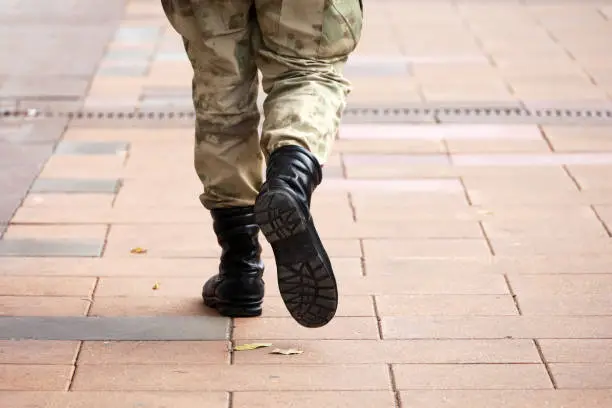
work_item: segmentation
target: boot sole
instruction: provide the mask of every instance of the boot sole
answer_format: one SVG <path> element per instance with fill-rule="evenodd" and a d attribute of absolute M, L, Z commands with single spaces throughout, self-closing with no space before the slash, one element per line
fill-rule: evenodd
<path fill-rule="evenodd" d="M 255 219 L 260 228 L 273 250 L 277 267 L 278 284 L 281 296 L 292 317 L 301 325 L 310 328 L 322 327 L 331 321 L 336 313 L 338 302 L 338 293 L 336 281 L 330 261 L 317 232 L 310 214 L 305 214 L 296 199 L 289 192 L 273 190 L 265 192 L 258 197 L 255 204 Z"/>
<path fill-rule="evenodd" d="M 219 299 L 203 297 L 204 304 L 209 307 L 216 310 L 221 315 L 227 317 L 259 317 L 262 313 L 262 302 L 252 303 L 247 303 L 241 304 L 220 302 Z"/>

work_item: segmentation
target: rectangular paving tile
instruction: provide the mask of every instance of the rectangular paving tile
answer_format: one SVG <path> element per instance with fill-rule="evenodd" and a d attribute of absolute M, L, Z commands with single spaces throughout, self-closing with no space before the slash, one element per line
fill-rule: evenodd
<path fill-rule="evenodd" d="M 509 155 L 499 154 L 477 155 L 466 155 L 453 154 L 452 159 L 454 164 L 464 166 L 532 166 L 537 165 L 542 166 L 546 166 L 586 164 L 590 165 L 607 164 L 612 163 L 612 153 L 596 152 L 598 153 L 552 154 L 519 154 Z"/>
<path fill-rule="evenodd" d="M 119 190 L 120 180 L 118 179 L 38 179 L 33 185 L 30 191 L 37 193 L 115 193 Z"/>
<path fill-rule="evenodd" d="M 365 257 L 382 258 L 402 259 L 415 258 L 446 258 L 450 257 L 461 258 L 489 258 L 491 254 L 486 242 L 484 239 L 461 239 L 434 238 L 430 239 L 375 239 L 367 239 L 363 240 Z"/>
<path fill-rule="evenodd" d="M 132 364 L 139 365 L 143 364 L 150 365 L 177 364 L 197 365 L 202 364 L 229 364 L 231 345 L 229 341 L 187 341 L 142 341 L 84 342 L 80 352 L 78 361 L 78 365 Z"/>
<path fill-rule="evenodd" d="M 437 315 L 450 316 L 458 316 L 462 315 L 469 316 L 519 315 L 511 295 L 383 295 L 375 297 L 379 316 L 433 316 Z M 458 275 L 458 280 L 462 279 Z"/>
<path fill-rule="evenodd" d="M 128 47 L 130 48 L 113 48 L 107 51 L 104 57 L 103 61 L 113 61 L 117 60 L 121 62 L 125 62 L 129 61 L 130 65 L 132 63 L 146 62 L 153 55 L 154 49 L 150 47 L 144 48 Z"/>
<path fill-rule="evenodd" d="M 381 390 L 389 390 L 390 384 L 387 365 L 310 366 L 256 365 L 231 366 L 227 365 L 173 365 L 146 366 L 114 365 L 93 366 L 89 365 L 81 366 L 77 371 L 72 389 L 79 391 L 91 390 L 176 391 L 266 391 L 281 390 L 292 391 L 315 390 L 354 390 L 358 391 Z"/>
<path fill-rule="evenodd" d="M 541 295 L 545 296 L 564 295 L 609 295 L 612 290 L 612 271 L 607 274 L 583 275 L 549 275 L 545 274 L 535 275 L 510 275 L 509 279 L 515 291 L 520 295 Z"/>
<path fill-rule="evenodd" d="M 539 343 L 546 361 L 552 363 L 612 363 L 612 339 L 541 339 Z"/>
<path fill-rule="evenodd" d="M 144 277 L 148 279 L 164 277 L 184 278 L 189 277 L 199 277 L 201 284 L 203 277 L 202 271 L 215 271 L 219 262 L 219 258 L 176 259 L 166 258 L 142 258 L 136 257 L 126 258 L 47 258 L 14 257 L 3 259 L 0 263 L 0 275 L 17 277 L 34 275 L 41 277 L 45 276 L 68 277 L 118 277 L 129 278 Z M 354 262 L 359 263 L 359 259 L 355 257 Z"/>
<path fill-rule="evenodd" d="M 557 383 L 559 389 L 608 389 L 612 388 L 612 363 L 589 364 L 581 363 L 569 363 L 567 364 L 553 363 L 549 365 L 553 376 Z"/>
<path fill-rule="evenodd" d="M 536 255 L 519 257 L 509 256 L 495 256 L 495 270 L 503 273 L 516 274 L 564 274 L 577 275 L 585 274 L 589 275 L 596 274 L 610 274 L 610 266 L 612 263 L 612 254 L 604 254 L 594 257 L 588 254 L 572 254 L 562 253 L 560 254 Z"/>
<path fill-rule="evenodd" d="M 103 142 L 89 141 L 67 140 L 62 140 L 57 146 L 54 152 L 55 155 L 114 155 L 126 153 L 129 147 L 129 143 L 123 142 Z"/>
<path fill-rule="evenodd" d="M 316 217 L 318 224 L 317 228 L 322 239 L 335 238 L 366 238 L 370 239 L 401 238 L 479 238 L 483 236 L 477 221 L 434 220 L 430 221 L 414 219 L 410 220 L 404 219 L 400 224 L 396 221 L 385 221 L 381 220 L 357 222 L 350 220 L 346 222 L 340 222 L 337 214 L 330 214 L 326 217 Z M 350 215 L 350 210 L 345 212 Z"/>
<path fill-rule="evenodd" d="M 523 154 L 526 153 L 549 152 L 550 148 L 544 139 L 540 138 L 539 140 L 520 139 L 512 140 L 451 140 L 447 141 L 448 149 L 451 154 L 482 154 L 519 153 Z"/>
<path fill-rule="evenodd" d="M 579 241 L 572 237 L 552 237 L 531 237 L 509 238 L 492 238 L 490 241 L 495 253 L 501 255 L 514 256 L 550 254 L 565 254 L 563 253 L 606 255 L 612 253 L 612 240 L 607 237 L 594 237 L 585 236 Z"/>
<path fill-rule="evenodd" d="M 29 257 L 33 256 L 38 257 L 100 257 L 104 246 L 104 241 L 89 238 L 85 239 L 60 239 L 46 240 L 30 238 L 13 238 L 0 240 L 0 257 Z"/>
<path fill-rule="evenodd" d="M 171 86 L 144 86 L 142 90 L 142 99 L 153 98 L 169 97 L 172 98 L 191 98 L 192 94 L 190 88 Z"/>
<path fill-rule="evenodd" d="M 54 365 L 69 365 L 74 364 L 79 346 L 79 342 L 51 341 L 19 340 L 2 340 L 0 343 L 0 364 L 31 364 Z"/>
<path fill-rule="evenodd" d="M 577 316 L 559 316 L 552 319 L 547 316 L 479 316 L 465 317 L 446 316 L 442 317 L 382 317 L 383 334 L 385 339 L 497 339 L 510 338 L 521 339 L 540 338 L 553 339 L 608 338 L 612 337 L 612 317 Z"/>
<path fill-rule="evenodd" d="M 0 391 L 0 400 L 11 408 L 105 408 L 109 407 L 150 408 L 160 408 L 164 407 L 183 408 L 203 407 L 208 408 L 227 408 L 229 399 L 227 392 L 194 392 L 184 393 L 151 391 L 145 392 L 109 392 L 105 391 L 95 392 L 88 391 L 84 392 L 74 391 L 67 392 L 57 391 Z"/>
<path fill-rule="evenodd" d="M 578 165 L 576 166 L 567 166 L 569 172 L 576 181 L 583 191 L 603 191 L 610 190 L 610 185 L 609 181 L 612 176 L 612 165 L 600 165 L 594 166 Z"/>
<path fill-rule="evenodd" d="M 103 241 L 109 226 L 102 224 L 88 224 L 84 225 L 74 224 L 63 224 L 59 223 L 53 224 L 39 224 L 33 223 L 31 224 L 25 223 L 23 224 L 11 224 L 6 235 L 6 239 L 26 239 L 47 240 L 51 241 L 56 239 L 63 240 L 75 240 L 81 242 L 96 242 L 96 240 Z"/>
<path fill-rule="evenodd" d="M 175 107 L 175 109 L 182 111 L 191 109 L 193 103 L 190 96 L 151 96 L 149 97 L 143 97 L 140 104 L 141 110 L 146 112 L 147 109 L 154 110 L 157 108 L 157 110 L 161 109 L 165 107 Z"/>
<path fill-rule="evenodd" d="M 218 317 L 204 316 L 200 317 L 0 317 L 0 339 L 66 340 L 88 340 L 95 341 L 128 340 L 140 341 L 153 340 L 167 341 L 174 340 L 223 340 L 228 338 L 229 328 L 229 319 Z"/>
<path fill-rule="evenodd" d="M 2 295 L 0 298 L 0 316 L 85 316 L 90 306 L 90 300 L 86 298 L 58 296 L 6 296 Z"/>
<path fill-rule="evenodd" d="M 236 319 L 233 334 L 234 339 L 240 340 L 261 338 L 286 340 L 291 339 L 336 339 L 379 339 L 376 317 L 337 317 L 324 327 L 316 330 L 309 329 L 298 325 L 292 318 L 262 318 L 254 320 L 252 319 Z"/>
<path fill-rule="evenodd" d="M 459 180 L 449 178 L 447 179 L 426 179 L 406 180 L 378 179 L 374 180 L 360 179 L 338 179 L 328 180 L 320 186 L 320 191 L 334 191 L 369 192 L 379 194 L 383 192 L 400 192 L 407 193 L 426 192 L 430 193 L 434 192 L 447 194 L 462 191 L 463 188 Z"/>
<path fill-rule="evenodd" d="M 0 366 L 0 391 L 66 391 L 69 385 L 74 367 L 71 365 L 28 365 L 6 364 Z"/>
<path fill-rule="evenodd" d="M 137 63 L 128 65 L 116 64 L 107 64 L 101 64 L 96 73 L 99 77 L 137 77 L 146 75 L 148 68 L 148 63 Z"/>
<path fill-rule="evenodd" d="M 91 296 L 97 279 L 91 277 L 49 277 L 27 276 L 0 276 L 0 295 L 9 296 L 64 296 L 84 298 Z"/>
<path fill-rule="evenodd" d="M 257 342 L 263 341 L 273 343 L 273 346 L 284 349 L 299 348 L 304 353 L 294 359 L 288 359 L 281 355 L 270 355 L 269 350 L 261 349 L 250 352 L 234 354 L 234 364 L 284 364 L 289 365 L 318 364 L 379 364 L 390 363 L 417 364 L 465 364 L 488 363 L 537 363 L 541 361 L 533 340 L 367 340 L 272 340 L 257 338 Z M 246 339 L 239 341 L 239 344 L 255 342 L 255 340 Z"/>
<path fill-rule="evenodd" d="M 189 61 L 188 57 L 184 51 L 169 51 L 161 50 L 155 54 L 154 59 L 155 62 L 184 62 L 188 63 Z"/>
<path fill-rule="evenodd" d="M 476 389 L 480 390 L 491 389 L 552 389 L 553 387 L 543 364 L 519 364 L 503 365 L 495 364 L 459 365 L 441 364 L 437 365 L 425 364 L 413 364 L 409 365 L 394 365 L 393 370 L 398 390 L 419 389 Z"/>
<path fill-rule="evenodd" d="M 507 286 L 502 275 L 487 273 L 474 273 L 457 271 L 453 273 L 443 272 L 432 273 L 422 272 L 411 273 L 407 271 L 398 271 L 393 275 L 366 276 L 360 279 L 353 279 L 345 284 L 346 289 L 353 293 L 365 292 L 366 293 L 386 296 L 391 295 L 500 295 L 508 294 Z"/>
<path fill-rule="evenodd" d="M 393 393 L 388 391 L 311 391 L 289 392 L 238 392 L 234 393 L 233 402 L 232 406 L 235 408 L 263 408 L 280 407 L 303 408 L 320 407 L 324 406 L 336 408 L 366 407 L 387 408 L 396 408 L 395 399 Z"/>
<path fill-rule="evenodd" d="M 375 165 L 398 165 L 402 164 L 407 165 L 432 164 L 449 164 L 448 156 L 444 155 L 412 155 L 390 154 L 355 154 L 349 153 L 343 155 L 343 161 L 348 166 Z"/>
<path fill-rule="evenodd" d="M 556 151 L 561 152 L 609 151 L 612 150 L 612 137 L 610 137 L 610 131 L 608 126 L 591 126 L 587 127 L 567 126 L 563 127 L 544 127 L 543 130 Z M 612 107 L 608 108 L 612 111 Z"/>
<path fill-rule="evenodd" d="M 45 97 L 64 98 L 68 97 L 77 98 L 84 94 L 87 89 L 89 81 L 81 77 L 71 76 L 29 76 L 23 75 L 21 76 L 14 76 L 9 78 L 0 89 L 1 94 L 17 98 L 45 96 Z"/>
<path fill-rule="evenodd" d="M 479 258 L 465 259 L 457 259 L 450 257 L 439 259 L 404 259 L 366 258 L 364 267 L 365 271 L 368 276 L 386 276 L 397 277 L 399 271 L 411 271 L 401 273 L 434 275 L 440 273 L 450 276 L 455 275 L 459 271 L 463 274 L 477 278 L 483 274 L 494 273 L 506 273 L 495 268 L 495 262 L 498 258 L 483 259 Z"/>
<path fill-rule="evenodd" d="M 518 295 L 517 299 L 524 315 L 538 315 L 557 316 L 561 315 L 572 316 L 582 316 L 586 315 L 595 316 L 612 316 L 612 297 L 608 294 L 594 294 L 587 293 L 583 294 L 563 295 L 565 294 L 552 295 Z"/>
<path fill-rule="evenodd" d="M 429 391 L 411 390 L 401 392 L 400 396 L 403 406 L 412 407 L 443 408 L 488 408 L 492 407 L 501 408 L 539 408 L 543 407 L 552 408 L 607 408 L 612 406 L 612 390 L 471 390 L 467 391 L 461 390 L 433 390 Z"/>
<path fill-rule="evenodd" d="M 113 38 L 115 42 L 135 44 L 133 43 L 152 43 L 156 42 L 160 34 L 160 27 L 144 25 L 139 27 L 138 26 L 120 27 L 116 32 Z"/>

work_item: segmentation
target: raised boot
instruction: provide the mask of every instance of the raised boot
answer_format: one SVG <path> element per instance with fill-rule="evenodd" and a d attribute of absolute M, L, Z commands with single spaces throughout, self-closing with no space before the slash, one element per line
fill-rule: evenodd
<path fill-rule="evenodd" d="M 205 283 L 202 294 L 205 305 L 215 309 L 222 315 L 232 317 L 251 317 L 261 315 L 264 292 L 264 283 L 262 278 L 264 267 L 260 257 L 261 253 L 261 247 L 258 241 L 259 228 L 255 223 L 254 209 L 252 206 L 217 209 L 212 209 L 213 227 L 222 250 L 219 267 L 219 273 L 211 278 Z"/>
<path fill-rule="evenodd" d="M 331 263 L 317 232 L 310 211 L 311 195 L 322 179 L 322 170 L 316 158 L 307 150 L 299 146 L 283 146 L 272 152 L 268 161 L 265 181 L 256 200 L 255 207 L 255 215 L 256 221 L 273 250 L 277 267 L 279 290 L 286 307 L 294 319 L 301 325 L 312 328 L 324 326 L 335 316 L 338 303 L 338 291 Z"/>

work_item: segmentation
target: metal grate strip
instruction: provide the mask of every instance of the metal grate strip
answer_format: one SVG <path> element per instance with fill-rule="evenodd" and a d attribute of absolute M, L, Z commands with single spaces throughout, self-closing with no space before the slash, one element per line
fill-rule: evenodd
<path fill-rule="evenodd" d="M 550 106 L 541 108 L 516 107 L 460 106 L 455 104 L 451 106 L 373 107 L 364 106 L 360 107 L 348 107 L 344 113 L 344 122 L 391 123 L 404 122 L 408 123 L 423 122 L 444 123 L 453 122 L 476 123 L 533 123 L 537 124 L 552 123 L 564 123 L 587 124 L 592 123 L 612 125 L 612 107 L 599 108 Z M 188 109 L 155 109 L 77 110 L 49 110 L 27 109 L 21 110 L 0 108 L 0 118 L 25 118 L 29 119 L 46 118 L 64 118 L 75 121 L 182 121 L 186 120 L 191 121 L 195 119 L 195 111 Z"/>

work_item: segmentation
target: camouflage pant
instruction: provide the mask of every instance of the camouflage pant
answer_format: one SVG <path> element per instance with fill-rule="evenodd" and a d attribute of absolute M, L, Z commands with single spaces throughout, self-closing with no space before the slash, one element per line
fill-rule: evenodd
<path fill-rule="evenodd" d="M 264 160 L 274 149 L 287 144 L 298 144 L 312 151 L 322 164 L 326 161 L 339 125 L 351 84 L 342 76 L 342 69 L 350 53 L 355 49 L 361 35 L 362 13 L 360 0 L 161 0 L 164 10 L 173 28 L 181 35 L 194 71 L 192 83 L 196 121 L 195 167 L 205 189 L 200 198 L 206 208 L 252 205 L 262 183 Z M 260 119 L 257 101 L 259 79 L 258 70 L 262 73 L 262 87 L 267 95 L 264 105 L 264 122 L 260 141 L 258 128 Z"/>

